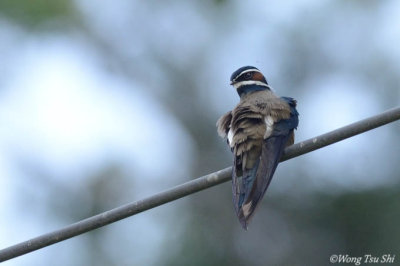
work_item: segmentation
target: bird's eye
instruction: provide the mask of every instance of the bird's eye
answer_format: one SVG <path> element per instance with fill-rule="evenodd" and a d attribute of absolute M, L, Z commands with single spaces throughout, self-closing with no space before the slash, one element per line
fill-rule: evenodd
<path fill-rule="evenodd" d="M 248 80 L 249 79 L 252 77 L 252 73 L 251 72 L 247 72 L 246 74 L 245 72 L 244 78 Z"/>

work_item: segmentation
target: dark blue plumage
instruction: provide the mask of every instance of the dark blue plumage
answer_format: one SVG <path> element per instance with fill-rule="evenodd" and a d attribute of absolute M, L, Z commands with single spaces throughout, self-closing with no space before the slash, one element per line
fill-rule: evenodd
<path fill-rule="evenodd" d="M 251 92 L 264 90 L 269 89 L 268 87 L 256 85 L 246 85 L 238 88 L 237 91 L 239 95 L 239 96 L 243 96 L 243 95 L 248 93 Z"/>
<path fill-rule="evenodd" d="M 293 98 L 287 97 L 281 97 L 281 99 L 289 104 L 290 108 L 290 118 L 288 119 L 283 119 L 276 123 L 274 127 L 273 135 L 287 135 L 295 129 L 297 129 L 298 123 L 299 123 L 299 119 L 298 118 L 299 114 L 296 108 L 296 102 Z"/>

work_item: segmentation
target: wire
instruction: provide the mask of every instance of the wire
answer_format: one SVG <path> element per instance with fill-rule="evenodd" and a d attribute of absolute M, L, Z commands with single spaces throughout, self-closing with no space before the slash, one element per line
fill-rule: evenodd
<path fill-rule="evenodd" d="M 229 167 L 195 179 L 141 200 L 124 205 L 88 218 L 67 226 L 61 229 L 48 233 L 0 250 L 0 262 L 2 262 L 16 257 L 42 248 L 65 240 L 109 224 L 172 201 L 219 184 L 229 181 L 232 168 Z M 315 150 L 356 135 L 400 119 L 400 107 L 396 107 L 382 113 L 335 130 L 308 140 L 303 141 L 286 148 L 281 160 L 282 162 L 290 159 Z"/>

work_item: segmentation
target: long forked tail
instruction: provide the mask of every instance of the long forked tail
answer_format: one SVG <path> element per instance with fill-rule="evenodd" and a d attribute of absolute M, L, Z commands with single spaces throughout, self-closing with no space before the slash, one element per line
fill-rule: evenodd
<path fill-rule="evenodd" d="M 289 135 L 285 134 L 286 135 L 277 135 L 264 140 L 260 157 L 258 163 L 251 169 L 243 171 L 242 177 L 237 177 L 234 168 L 232 176 L 232 180 L 233 200 L 238 218 L 243 228 L 247 230 L 248 224 L 255 212 L 256 208 L 263 197 L 271 181 L 287 142 Z"/>

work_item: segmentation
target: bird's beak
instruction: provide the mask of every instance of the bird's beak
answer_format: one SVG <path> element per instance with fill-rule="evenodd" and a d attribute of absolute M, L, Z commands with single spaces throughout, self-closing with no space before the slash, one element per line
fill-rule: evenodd
<path fill-rule="evenodd" d="M 233 81 L 232 81 L 231 80 L 230 85 L 233 85 L 237 82 Z"/>

